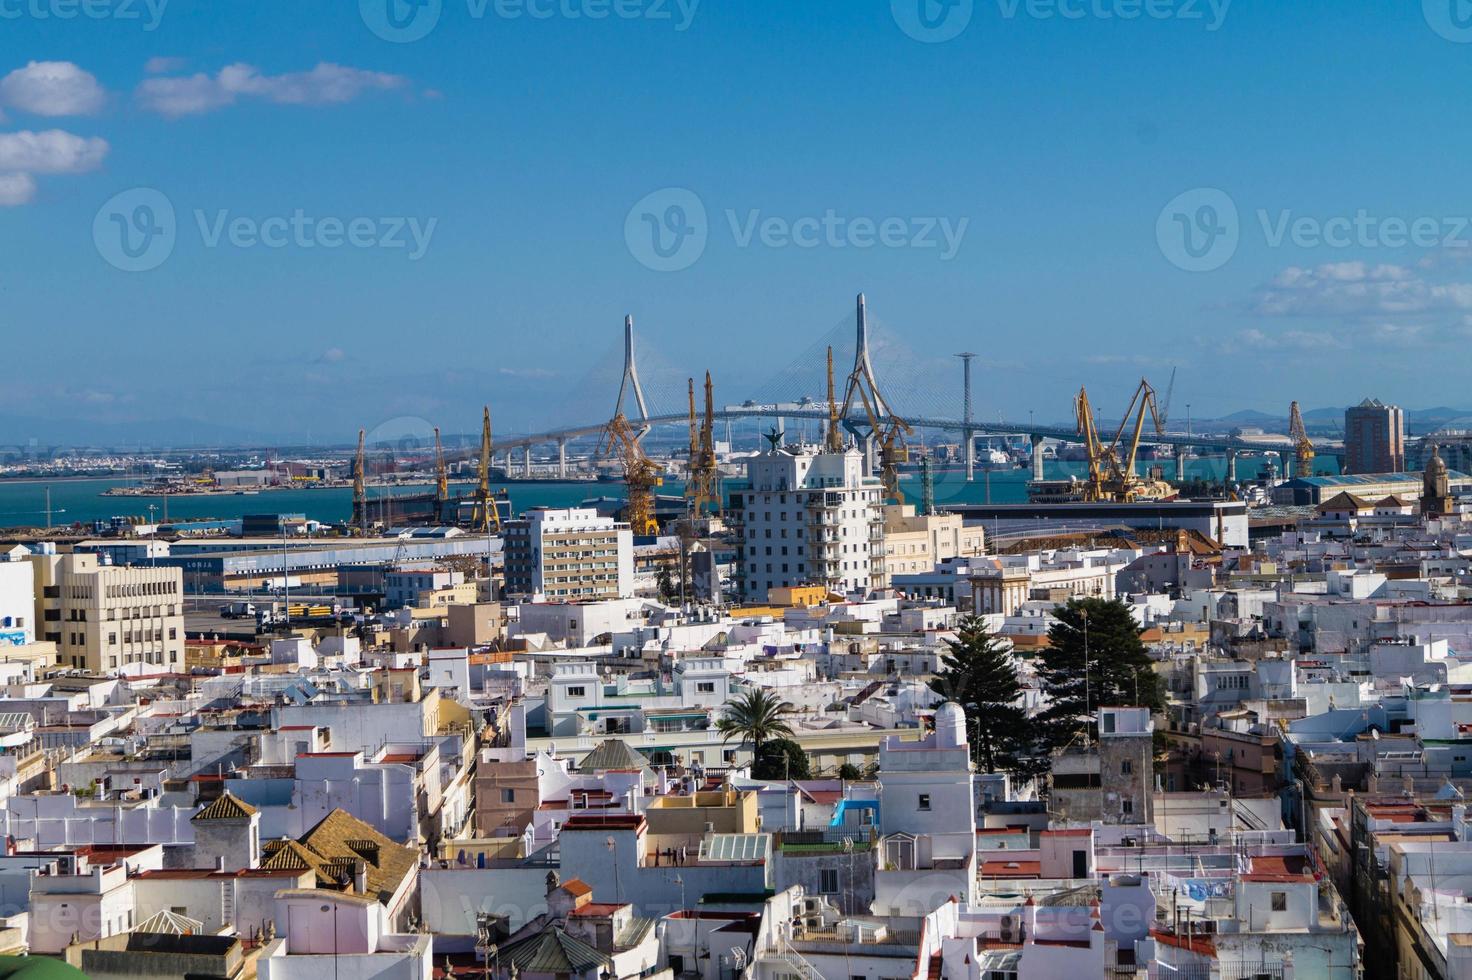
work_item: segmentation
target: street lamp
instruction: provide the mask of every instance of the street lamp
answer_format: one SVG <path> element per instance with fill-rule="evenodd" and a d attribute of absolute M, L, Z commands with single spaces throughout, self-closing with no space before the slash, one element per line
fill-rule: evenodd
<path fill-rule="evenodd" d="M 1090 657 L 1088 623 L 1089 617 L 1087 608 L 1080 608 L 1080 615 L 1082 624 L 1084 643 L 1085 704 L 1084 709 L 1085 718 L 1084 741 L 1086 748 L 1090 743 L 1090 710 L 1091 696 Z"/>
<path fill-rule="evenodd" d="M 605 846 L 612 857 L 615 883 L 615 900 L 621 902 L 621 890 L 619 881 L 617 849 L 617 843 L 615 838 L 611 835 L 606 837 Z"/>

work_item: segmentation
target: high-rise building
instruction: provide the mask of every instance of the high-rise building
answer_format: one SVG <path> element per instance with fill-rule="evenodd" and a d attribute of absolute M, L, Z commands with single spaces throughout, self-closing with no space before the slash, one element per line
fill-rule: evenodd
<path fill-rule="evenodd" d="M 507 524 L 504 535 L 506 590 L 507 595 L 540 595 L 557 602 L 633 597 L 634 591 L 633 537 L 629 525 L 601 515 L 593 508 L 560 509 L 536 508 Z"/>
<path fill-rule="evenodd" d="M 1358 405 L 1346 410 L 1344 427 L 1345 431 L 1345 472 L 1350 474 L 1403 472 L 1405 464 L 1405 440 L 1404 413 L 1399 407 L 1385 404 L 1375 399 L 1367 399 Z"/>
<path fill-rule="evenodd" d="M 770 589 L 815 584 L 843 593 L 883 588 L 884 572 L 882 484 L 878 478 L 864 475 L 863 454 L 856 448 L 831 453 L 812 447 L 774 447 L 750 459 L 747 465 L 749 487 L 732 495 L 732 516 L 741 528 L 740 560 L 743 573 L 742 594 L 747 600 L 764 601 Z"/>
<path fill-rule="evenodd" d="M 54 554 L 48 553 L 30 556 L 35 575 L 35 621 L 38 638 L 56 643 L 59 665 L 101 673 L 133 675 L 184 671 L 183 572 L 178 567 L 118 566 L 103 563 L 95 553 Z"/>

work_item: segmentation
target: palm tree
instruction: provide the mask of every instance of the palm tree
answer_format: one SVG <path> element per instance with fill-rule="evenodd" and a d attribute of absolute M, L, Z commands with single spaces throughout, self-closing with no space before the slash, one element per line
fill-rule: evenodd
<path fill-rule="evenodd" d="M 793 705 L 764 690 L 754 689 L 725 702 L 725 714 L 716 723 L 716 729 L 724 734 L 724 742 L 739 737 L 743 743 L 751 743 L 753 758 L 757 758 L 764 743 L 780 737 L 791 737 L 794 733 L 783 717 L 797 710 Z"/>

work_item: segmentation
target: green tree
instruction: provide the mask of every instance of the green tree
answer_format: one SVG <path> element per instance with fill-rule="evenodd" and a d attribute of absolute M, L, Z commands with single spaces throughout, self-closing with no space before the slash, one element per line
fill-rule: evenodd
<path fill-rule="evenodd" d="M 984 621 L 976 617 L 965 617 L 958 623 L 956 640 L 946 640 L 949 651 L 941 656 L 941 669 L 929 683 L 932 690 L 962 707 L 966 715 L 969 741 L 976 765 L 986 772 L 1020 772 L 1027 768 L 1022 761 L 1032 755 L 1034 724 L 1019 704 L 1022 694 L 1015 663 L 1007 646 L 988 631 Z"/>
<path fill-rule="evenodd" d="M 752 770 L 752 778 L 762 780 L 805 779 L 811 778 L 811 767 L 808 755 L 797 742 L 787 738 L 776 738 L 765 742 L 755 755 Z"/>
<path fill-rule="evenodd" d="M 745 744 L 750 744 L 754 759 L 760 757 L 763 744 L 775 738 L 790 737 L 794 734 L 784 718 L 795 711 L 794 706 L 763 689 L 753 689 L 727 701 L 724 706 L 724 714 L 716 723 L 716 729 L 723 734 L 725 743 L 737 737 Z"/>
<path fill-rule="evenodd" d="M 838 778 L 847 781 L 854 781 L 863 779 L 862 772 L 859 767 L 851 763 L 846 762 L 839 767 L 838 772 Z"/>
<path fill-rule="evenodd" d="M 1048 646 L 1039 653 L 1038 678 L 1053 702 L 1040 717 L 1045 743 L 1056 749 L 1087 733 L 1090 738 L 1096 737 L 1097 711 L 1101 706 L 1144 706 L 1157 713 L 1165 710 L 1164 686 L 1140 637 L 1141 631 L 1128 606 L 1120 600 L 1075 599 L 1053 611 L 1056 621 L 1050 630 Z"/>

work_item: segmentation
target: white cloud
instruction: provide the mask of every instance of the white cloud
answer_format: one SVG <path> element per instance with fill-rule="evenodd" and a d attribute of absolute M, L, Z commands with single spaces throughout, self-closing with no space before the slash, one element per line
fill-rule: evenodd
<path fill-rule="evenodd" d="M 151 75 L 162 74 L 180 70 L 187 65 L 187 59 L 180 57 L 156 56 L 148 59 L 144 66 L 144 71 Z"/>
<path fill-rule="evenodd" d="M 265 75 L 251 65 L 239 63 L 228 66 L 213 76 L 202 73 L 145 79 L 138 87 L 137 96 L 147 109 L 172 117 L 201 113 L 231 105 L 241 98 L 258 98 L 272 103 L 294 105 L 326 105 L 347 103 L 368 92 L 398 89 L 409 83 L 403 76 L 365 70 L 323 62 L 307 72 Z"/>
<path fill-rule="evenodd" d="M 1407 267 L 1388 264 L 1371 266 L 1363 262 L 1344 262 L 1322 265 L 1313 268 L 1289 267 L 1281 272 L 1257 294 L 1253 312 L 1265 316 L 1383 316 L 1472 310 L 1472 283 L 1432 283 Z"/>
<path fill-rule="evenodd" d="M 28 173 L 15 173 L 13 174 L 0 174 L 0 206 L 16 206 L 28 203 L 33 199 L 36 191 L 36 184 L 34 178 Z"/>
<path fill-rule="evenodd" d="M 1345 347 L 1344 341 L 1338 335 L 1328 332 L 1293 330 L 1277 333 L 1269 333 L 1254 328 L 1241 331 L 1234 338 L 1236 347 L 1244 347 L 1260 350 L 1296 350 L 1303 351 L 1331 349 Z"/>
<path fill-rule="evenodd" d="M 15 69 L 0 79 L 0 103 L 23 112 L 45 116 L 85 115 L 99 111 L 106 99 L 106 94 L 93 75 L 70 62 L 44 62 L 32 61 L 23 68 Z"/>
<path fill-rule="evenodd" d="M 110 147 L 105 140 L 95 137 L 81 137 L 58 129 L 39 132 L 23 131 L 0 134 L 0 173 L 54 174 L 86 172 L 98 168 Z"/>
<path fill-rule="evenodd" d="M 222 88 L 214 78 L 201 73 L 190 76 L 147 79 L 140 84 L 137 91 L 139 99 L 148 109 L 170 117 L 175 117 L 206 112 L 229 105 L 234 101 L 234 95 Z"/>

